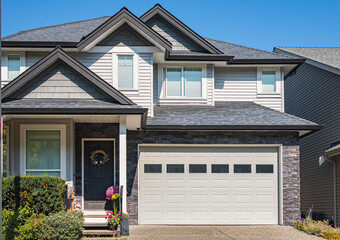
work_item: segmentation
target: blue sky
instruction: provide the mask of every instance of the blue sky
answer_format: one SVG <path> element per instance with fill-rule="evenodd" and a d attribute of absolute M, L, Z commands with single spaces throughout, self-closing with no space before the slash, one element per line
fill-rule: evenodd
<path fill-rule="evenodd" d="M 141 15 L 157 3 L 161 5 L 199 34 L 203 36 L 256 48 L 272 51 L 274 46 L 340 47 L 340 0 L 229 0 L 110 0 L 2 0 L 1 12 L 2 28 L 2 37 L 24 30 L 45 26 L 105 16 L 111 16 L 124 6 L 138 16 Z"/>

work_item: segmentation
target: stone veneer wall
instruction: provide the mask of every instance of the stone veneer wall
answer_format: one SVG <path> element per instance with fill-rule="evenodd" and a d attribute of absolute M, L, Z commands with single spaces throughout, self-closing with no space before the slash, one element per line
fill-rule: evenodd
<path fill-rule="evenodd" d="M 145 144 L 150 143 L 157 144 L 282 144 L 283 166 L 283 222 L 286 226 L 292 224 L 300 215 L 300 161 L 298 139 L 298 134 L 291 132 L 261 132 L 211 131 L 128 131 L 127 136 L 127 191 L 128 189 L 127 209 L 130 215 L 130 223 L 134 225 L 138 223 L 138 159 L 138 144 Z"/>
<path fill-rule="evenodd" d="M 119 123 L 108 124 L 110 123 L 75 123 L 75 164 L 74 173 L 75 195 L 75 200 L 76 204 L 82 204 L 81 198 L 82 190 L 82 168 L 81 164 L 82 158 L 81 160 L 82 154 L 82 138 L 114 138 L 116 143 L 115 146 L 116 167 L 115 165 L 116 172 L 116 176 L 118 180 L 119 178 L 118 172 L 119 166 Z M 105 198 L 105 196 L 102 197 Z"/>

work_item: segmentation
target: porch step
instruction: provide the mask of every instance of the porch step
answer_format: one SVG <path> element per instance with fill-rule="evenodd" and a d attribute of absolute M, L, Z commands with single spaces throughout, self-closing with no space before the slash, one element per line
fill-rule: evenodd
<path fill-rule="evenodd" d="M 85 220 L 84 225 L 84 227 L 87 228 L 107 228 L 108 226 L 107 222 L 106 221 L 104 222 L 86 222 Z"/>
<path fill-rule="evenodd" d="M 106 229 L 86 229 L 84 230 L 83 231 L 83 237 L 87 237 L 85 238 L 92 237 L 119 237 L 120 235 L 118 231 L 114 231 Z"/>

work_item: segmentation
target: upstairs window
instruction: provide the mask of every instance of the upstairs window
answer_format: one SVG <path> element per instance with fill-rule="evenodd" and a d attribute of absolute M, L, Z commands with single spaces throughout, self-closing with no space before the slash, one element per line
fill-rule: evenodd
<path fill-rule="evenodd" d="M 119 55 L 118 58 L 118 88 L 121 89 L 130 89 L 134 88 L 133 69 L 133 56 L 131 55 Z"/>
<path fill-rule="evenodd" d="M 178 97 L 197 98 L 202 97 L 202 68 L 198 67 L 170 67 L 166 69 L 166 97 Z"/>
<path fill-rule="evenodd" d="M 262 81 L 262 92 L 265 93 L 275 93 L 276 91 L 276 72 L 274 71 L 262 71 L 261 79 Z"/>
<path fill-rule="evenodd" d="M 13 79 L 17 77 L 20 73 L 20 55 L 8 55 L 8 79 L 12 80 Z"/>

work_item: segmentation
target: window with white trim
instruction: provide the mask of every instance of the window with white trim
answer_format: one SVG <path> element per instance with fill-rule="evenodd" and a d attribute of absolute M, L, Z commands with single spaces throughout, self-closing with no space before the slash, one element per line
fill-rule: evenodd
<path fill-rule="evenodd" d="M 21 60 L 20 55 L 8 55 L 7 58 L 7 63 L 8 71 L 7 75 L 9 80 L 11 80 L 17 77 L 20 73 Z"/>
<path fill-rule="evenodd" d="M 194 98 L 198 98 L 202 97 L 202 67 L 166 67 L 166 97 Z"/>
<path fill-rule="evenodd" d="M 272 70 L 262 70 L 261 72 L 262 90 L 263 93 L 274 93 L 277 91 L 276 88 L 276 71 Z"/>
<path fill-rule="evenodd" d="M 21 125 L 21 143 L 23 150 L 21 153 L 21 161 L 22 167 L 21 174 L 29 176 L 55 176 L 65 178 L 66 153 L 65 138 L 65 133 L 66 127 L 58 125 L 53 126 L 53 125 L 39 127 L 39 125 L 31 126 L 33 125 Z"/>
<path fill-rule="evenodd" d="M 131 55 L 118 55 L 118 88 L 121 89 L 133 89 L 134 87 L 134 82 L 133 63 L 133 56 Z"/>

